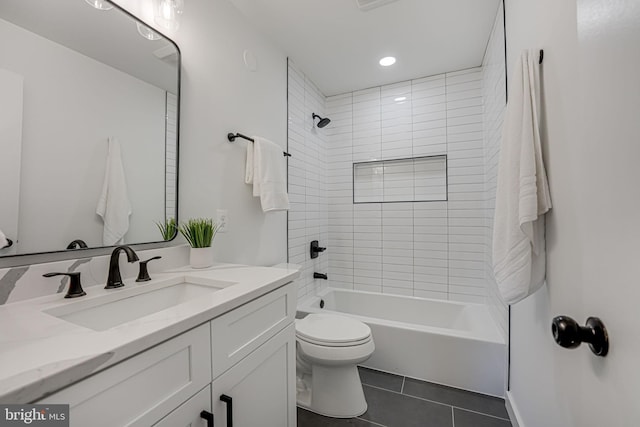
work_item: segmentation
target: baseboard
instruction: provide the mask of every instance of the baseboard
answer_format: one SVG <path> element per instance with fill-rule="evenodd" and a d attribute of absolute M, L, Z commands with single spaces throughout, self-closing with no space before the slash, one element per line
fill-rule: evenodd
<path fill-rule="evenodd" d="M 512 395 L 510 391 L 507 391 L 505 398 L 506 408 L 510 418 L 513 427 L 526 427 L 515 404 L 514 404 Z"/>

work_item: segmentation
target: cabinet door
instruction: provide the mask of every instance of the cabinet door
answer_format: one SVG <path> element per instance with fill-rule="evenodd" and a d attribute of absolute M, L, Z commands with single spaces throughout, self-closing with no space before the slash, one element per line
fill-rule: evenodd
<path fill-rule="evenodd" d="M 58 403 L 70 405 L 70 427 L 113 427 L 117 426 L 146 427 L 159 420 L 211 382 L 210 327 L 207 323 L 156 346 L 48 397 L 37 403 Z"/>
<path fill-rule="evenodd" d="M 201 416 L 202 410 L 211 413 L 211 389 L 210 385 L 199 392 L 168 415 L 155 425 L 155 427 L 213 427 L 208 425 L 206 420 Z"/>
<path fill-rule="evenodd" d="M 216 427 L 225 427 L 229 425 L 227 417 L 228 403 L 221 401 L 220 396 L 231 397 L 233 427 L 296 427 L 295 366 L 295 326 L 291 324 L 219 377 L 213 382 L 212 407 L 216 415 Z"/>

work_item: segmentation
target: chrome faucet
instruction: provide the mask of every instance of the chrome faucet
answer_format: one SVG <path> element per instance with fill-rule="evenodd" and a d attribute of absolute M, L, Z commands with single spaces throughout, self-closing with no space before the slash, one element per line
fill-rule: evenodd
<path fill-rule="evenodd" d="M 108 275 L 107 282 L 105 289 L 109 289 L 116 288 L 124 286 L 121 276 L 119 264 L 119 258 L 120 252 L 124 251 L 126 253 L 128 262 L 132 263 L 139 260 L 138 256 L 136 254 L 133 249 L 128 246 L 117 246 L 113 251 L 111 255 Z"/>

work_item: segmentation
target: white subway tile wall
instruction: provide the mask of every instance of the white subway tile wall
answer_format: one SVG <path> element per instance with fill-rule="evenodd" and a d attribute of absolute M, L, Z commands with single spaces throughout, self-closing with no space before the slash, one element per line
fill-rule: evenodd
<path fill-rule="evenodd" d="M 167 92 L 166 95 L 166 142 L 166 154 L 165 175 L 166 179 L 165 190 L 165 203 L 166 219 L 175 218 L 177 211 L 176 183 L 177 167 L 177 114 L 178 106 L 177 95 Z"/>
<path fill-rule="evenodd" d="M 329 234 L 330 285 L 369 291 L 485 303 L 486 292 L 484 281 L 485 215 L 482 96 L 480 67 L 326 98 L 326 111 L 329 116 L 339 117 L 341 122 L 329 128 L 328 151 Z M 415 198 L 430 197 L 445 200 L 442 188 L 446 183 L 443 160 L 420 159 L 408 165 L 387 160 L 436 155 L 448 155 L 449 201 L 401 203 Z M 351 199 L 353 188 L 351 162 L 386 160 L 361 166 L 354 174 L 358 201 L 373 202 L 379 200 L 400 202 L 353 204 Z"/>
<path fill-rule="evenodd" d="M 491 268 L 491 240 L 500 132 L 505 105 L 504 37 L 501 8 L 498 12 L 482 67 L 464 70 L 342 94 L 325 98 L 294 64 L 289 64 L 289 150 L 293 156 L 289 163 L 289 192 L 292 205 L 289 215 L 289 261 L 305 265 L 303 275 L 299 281 L 300 299 L 315 292 L 327 284 L 312 280 L 313 271 L 329 272 L 329 286 L 366 291 L 481 303 L 488 303 L 505 336 L 507 329 L 507 309 L 498 294 Z M 405 165 L 388 160 L 447 155 L 447 201 L 405 202 L 409 200 L 441 195 L 442 177 L 433 174 L 440 166 L 428 159 L 414 161 L 410 175 Z M 317 238 L 329 248 L 318 260 L 309 260 L 309 241 Z M 312 111 L 331 118 L 331 124 L 320 131 L 310 121 Z M 354 172 L 353 163 L 377 161 L 360 167 Z M 369 203 L 354 203 L 354 188 L 358 193 L 356 200 Z M 384 201 L 397 203 L 377 203 L 381 193 Z"/>
<path fill-rule="evenodd" d="M 305 75 L 297 68 L 293 62 L 289 60 L 288 69 L 288 151 L 292 156 L 288 158 L 288 190 L 290 202 L 290 209 L 288 215 L 288 258 L 290 263 L 302 265 L 301 275 L 297 282 L 299 300 L 314 293 L 327 286 L 327 282 L 321 279 L 313 279 L 313 272 L 328 273 L 329 267 L 329 258 L 326 252 L 315 259 L 310 259 L 310 242 L 317 239 L 321 247 L 329 245 L 327 181 L 329 174 L 327 170 L 327 134 L 324 129 L 317 128 L 312 117 L 313 112 L 325 118 L 325 97 Z"/>
<path fill-rule="evenodd" d="M 491 255 L 492 251 L 492 238 L 498 161 L 501 138 L 502 125 L 506 106 L 505 64 L 504 49 L 504 26 L 502 4 L 498 11 L 493 30 L 488 44 L 483 63 L 483 76 L 482 74 L 484 109 L 483 119 L 484 125 L 484 151 L 486 203 L 485 232 L 485 279 L 487 287 L 487 303 L 504 337 L 508 336 L 508 308 L 499 295 L 493 272 Z"/>

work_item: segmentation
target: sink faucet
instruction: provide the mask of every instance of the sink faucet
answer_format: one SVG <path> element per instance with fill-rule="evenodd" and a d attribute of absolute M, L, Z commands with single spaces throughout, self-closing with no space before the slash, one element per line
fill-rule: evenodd
<path fill-rule="evenodd" d="M 126 253 L 128 262 L 132 263 L 139 260 L 138 256 L 136 254 L 133 249 L 128 246 L 117 246 L 113 251 L 111 255 L 108 275 L 107 282 L 105 289 L 109 289 L 116 288 L 124 286 L 124 284 L 121 277 L 119 265 L 119 258 L 120 252 L 124 251 Z"/>

